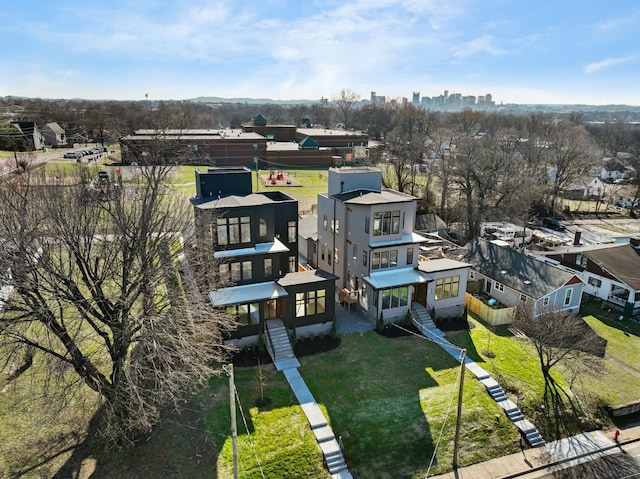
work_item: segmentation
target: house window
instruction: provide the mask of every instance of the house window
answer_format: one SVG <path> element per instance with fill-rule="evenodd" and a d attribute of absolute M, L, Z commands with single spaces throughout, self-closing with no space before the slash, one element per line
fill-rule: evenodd
<path fill-rule="evenodd" d="M 382 234 L 382 218 L 383 214 L 382 212 L 378 212 L 374 214 L 373 231 L 374 236 L 378 236 Z"/>
<path fill-rule="evenodd" d="M 566 306 L 570 305 L 571 303 L 573 288 L 571 288 L 566 290 L 564 304 Z"/>
<path fill-rule="evenodd" d="M 265 258 L 264 261 L 264 276 L 267 277 L 271 277 L 273 273 L 272 263 L 272 259 L 270 258 Z"/>
<path fill-rule="evenodd" d="M 469 273 L 469 277 L 470 279 L 474 279 L 475 278 L 475 274 L 474 271 L 470 270 Z"/>
<path fill-rule="evenodd" d="M 387 251 L 382 251 L 380 257 L 380 264 L 381 268 L 388 268 L 389 266 L 389 252 Z"/>
<path fill-rule="evenodd" d="M 390 309 L 408 305 L 408 286 L 404 286 L 402 287 L 393 288 L 382 290 L 382 309 Z"/>
<path fill-rule="evenodd" d="M 391 250 L 389 253 L 389 263 L 390 267 L 397 267 L 397 261 L 398 251 L 396 250 Z"/>
<path fill-rule="evenodd" d="M 459 293 L 459 285 L 460 275 L 455 276 L 436 279 L 435 300 L 439 300 L 446 299 L 453 297 L 457 297 Z"/>
<path fill-rule="evenodd" d="M 504 284 L 497 282 L 495 284 L 495 289 L 497 289 L 499 291 L 504 292 Z"/>
<path fill-rule="evenodd" d="M 217 218 L 217 243 L 221 246 L 232 244 L 247 243 L 251 241 L 250 226 L 250 217 L 246 216 L 245 217 Z"/>
<path fill-rule="evenodd" d="M 233 263 L 231 263 L 231 278 L 233 282 L 241 281 L 242 277 L 242 272 L 241 263 L 237 262 Z"/>
<path fill-rule="evenodd" d="M 325 289 L 296 293 L 296 317 L 310 316 L 324 313 L 326 306 L 326 291 Z"/>
<path fill-rule="evenodd" d="M 543 307 L 547 307 L 548 306 L 550 302 L 550 298 L 549 297 L 545 297 L 544 299 L 543 297 Z"/>
<path fill-rule="evenodd" d="M 362 254 L 363 262 L 363 266 L 366 267 L 368 266 L 368 253 L 367 251 L 363 251 L 363 256 Z"/>
<path fill-rule="evenodd" d="M 352 256 L 354 260 L 354 262 L 357 258 L 357 245 L 353 244 L 352 249 Z"/>
<path fill-rule="evenodd" d="M 248 280 L 252 279 L 252 262 L 250 261 L 246 261 L 242 262 L 242 279 L 244 280 Z"/>
<path fill-rule="evenodd" d="M 259 303 L 248 303 L 250 304 L 245 304 L 230 306 L 226 308 L 227 314 L 234 317 L 237 322 L 242 326 L 251 325 L 256 325 L 260 323 L 259 307 Z"/>
<path fill-rule="evenodd" d="M 266 218 L 260 218 L 259 221 L 259 236 L 262 238 L 266 237 L 268 233 L 267 220 Z"/>
<path fill-rule="evenodd" d="M 251 261 L 247 261 L 243 262 L 235 262 L 228 264 L 219 264 L 220 279 L 224 281 L 231 281 L 235 282 L 252 279 L 252 265 Z"/>
<path fill-rule="evenodd" d="M 391 234 L 397 234 L 399 233 L 400 223 L 400 212 L 398 209 L 397 211 L 393 211 L 391 214 Z"/>
<path fill-rule="evenodd" d="M 323 229 L 326 230 L 327 230 L 328 224 L 328 219 L 326 213 L 323 217 Z"/>
<path fill-rule="evenodd" d="M 372 253 L 372 269 L 379 269 L 380 267 L 380 252 L 376 252 L 378 251 Z"/>
<path fill-rule="evenodd" d="M 290 256 L 289 259 L 289 272 L 296 272 L 296 257 L 294 256 Z"/>
<path fill-rule="evenodd" d="M 328 265 L 331 265 L 332 263 L 332 255 L 330 250 L 327 246 L 327 259 Z M 325 245 L 326 247 L 326 244 Z"/>
<path fill-rule="evenodd" d="M 332 232 L 335 232 L 335 234 L 339 234 L 339 219 L 335 219 L 331 221 L 331 228 Z"/>
<path fill-rule="evenodd" d="M 339 262 L 339 250 L 336 246 L 336 248 L 334 248 L 334 258 L 335 264 L 338 264 Z"/>
<path fill-rule="evenodd" d="M 365 227 L 364 225 L 365 233 L 369 234 L 370 223 L 370 219 L 367 215 L 365 218 Z"/>
<path fill-rule="evenodd" d="M 407 251 L 406 264 L 409 265 L 413 264 L 413 255 L 414 249 L 411 247 L 412 248 L 408 248 Z"/>
<path fill-rule="evenodd" d="M 520 301 L 524 303 L 526 303 L 527 299 L 527 296 L 523 294 L 521 294 L 520 297 Z"/>
<path fill-rule="evenodd" d="M 588 284 L 597 288 L 601 287 L 602 282 L 600 279 L 593 277 L 589 277 L 587 283 L 588 281 Z"/>
<path fill-rule="evenodd" d="M 325 256 L 326 244 L 321 244 L 321 260 L 323 261 L 325 260 Z"/>
<path fill-rule="evenodd" d="M 397 267 L 397 262 L 398 250 L 388 250 L 390 251 L 372 252 L 372 269 L 376 269 L 393 267 Z"/>
<path fill-rule="evenodd" d="M 289 221 L 288 224 L 288 242 L 291 243 L 295 243 L 296 241 L 296 234 L 297 236 L 296 229 L 296 222 L 295 220 L 293 221 Z"/>

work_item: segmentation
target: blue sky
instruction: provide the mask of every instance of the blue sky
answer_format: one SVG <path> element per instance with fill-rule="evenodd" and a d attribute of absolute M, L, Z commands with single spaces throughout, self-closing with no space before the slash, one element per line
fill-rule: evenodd
<path fill-rule="evenodd" d="M 32 97 L 143 100 L 148 93 L 150 99 L 185 99 L 203 96 L 302 99 L 333 98 L 345 87 L 368 99 L 372 90 L 389 98 L 411 97 L 412 91 L 420 91 L 422 96 L 438 96 L 445 90 L 470 95 L 492 94 L 497 103 L 568 103 L 640 105 L 640 2 L 636 0 L 319 0 L 207 1 L 179 0 L 26 0 L 4 3 L 0 12 L 0 44 L 4 45 L 0 57 L 0 96 L 15 95 Z"/>

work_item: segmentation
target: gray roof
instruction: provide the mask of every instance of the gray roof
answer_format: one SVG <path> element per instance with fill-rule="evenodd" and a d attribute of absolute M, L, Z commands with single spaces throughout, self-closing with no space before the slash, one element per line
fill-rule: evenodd
<path fill-rule="evenodd" d="M 575 277 L 579 281 L 575 275 L 551 264 L 540 261 L 531 256 L 525 255 L 511 248 L 499 246 L 480 238 L 473 238 L 465 248 L 465 252 L 460 259 L 471 264 L 472 268 L 487 277 L 505 285 L 528 296 L 538 299 L 562 287 Z"/>
<path fill-rule="evenodd" d="M 447 271 L 464 268 L 471 266 L 470 264 L 446 258 L 442 258 L 438 259 L 434 259 L 426 261 L 420 261 L 417 268 L 421 271 L 428 273 Z"/>
<path fill-rule="evenodd" d="M 334 195 L 334 198 L 345 203 L 354 204 L 369 205 L 404 202 L 411 202 L 416 200 L 416 197 L 390 189 L 382 189 L 381 191 L 361 190 L 355 190 Z"/>
<path fill-rule="evenodd" d="M 254 206 L 272 203 L 275 202 L 266 196 L 258 193 L 255 193 L 244 196 L 232 195 L 204 202 L 205 203 L 198 204 L 194 207 L 201 209 L 222 209 L 236 207 Z"/>
<path fill-rule="evenodd" d="M 281 279 L 277 280 L 278 285 L 284 287 L 303 284 L 322 282 L 329 280 L 335 281 L 338 277 L 330 273 L 323 270 L 318 269 L 316 270 L 310 270 L 299 272 L 286 273 Z"/>
<path fill-rule="evenodd" d="M 615 277 L 635 290 L 640 290 L 640 257 L 633 246 L 626 244 L 622 246 L 581 252 L 592 261 Z"/>
<path fill-rule="evenodd" d="M 317 239 L 318 225 L 318 218 L 316 214 L 304 216 L 298 220 L 298 231 L 300 236 L 304 238 L 308 238 Z"/>
<path fill-rule="evenodd" d="M 432 213 L 430 214 L 422 214 L 416 215 L 415 225 L 414 228 L 416 231 L 437 230 L 442 229 L 446 229 L 447 225 L 445 221 L 436 214 Z"/>

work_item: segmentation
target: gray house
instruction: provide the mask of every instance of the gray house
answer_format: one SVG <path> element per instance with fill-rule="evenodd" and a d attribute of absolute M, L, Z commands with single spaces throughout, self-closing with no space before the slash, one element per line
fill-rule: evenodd
<path fill-rule="evenodd" d="M 561 311 L 570 314 L 578 314 L 583 288 L 583 282 L 575 273 L 568 269 L 540 261 L 534 257 L 519 252 L 514 249 L 497 245 L 481 238 L 475 238 L 466 246 L 466 251 L 460 259 L 472 265 L 467 290 L 467 305 L 471 311 L 479 314 L 491 324 L 506 324 L 512 319 L 516 307 L 521 305 L 529 308 L 535 318 L 548 311 Z"/>
<path fill-rule="evenodd" d="M 54 148 L 58 148 L 67 146 L 67 139 L 65 134 L 65 130 L 56 122 L 50 122 L 45 125 L 42 130 L 42 136 L 44 137 L 44 141 L 46 145 Z"/>

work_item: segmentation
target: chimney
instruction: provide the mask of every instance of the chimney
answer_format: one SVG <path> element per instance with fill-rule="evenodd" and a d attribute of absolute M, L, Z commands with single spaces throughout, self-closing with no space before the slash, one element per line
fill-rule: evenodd
<path fill-rule="evenodd" d="M 576 231 L 574 235 L 573 246 L 579 246 L 580 244 L 581 235 L 581 231 Z"/>

